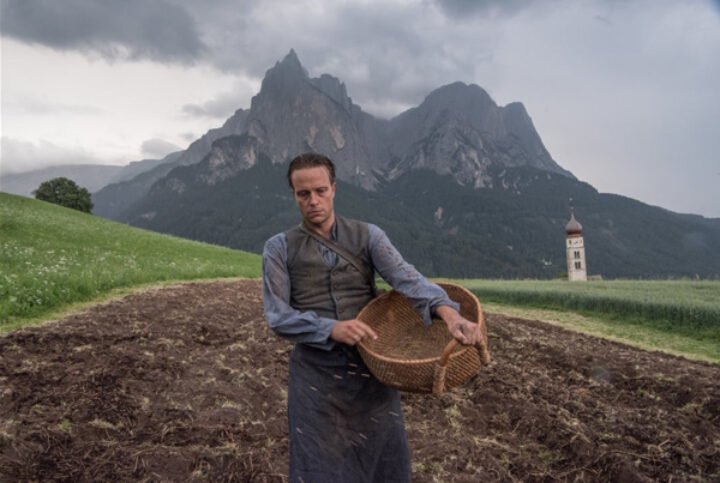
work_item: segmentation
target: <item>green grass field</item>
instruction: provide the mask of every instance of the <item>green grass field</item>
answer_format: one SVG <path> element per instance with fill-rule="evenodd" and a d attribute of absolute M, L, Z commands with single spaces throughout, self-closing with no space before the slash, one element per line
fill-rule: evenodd
<path fill-rule="evenodd" d="M 12 329 L 47 317 L 80 302 L 91 301 L 111 294 L 114 290 L 161 282 L 230 277 L 261 277 L 261 260 L 258 255 L 145 231 L 52 204 L 0 192 L 0 331 Z"/>
<path fill-rule="evenodd" d="M 543 319 L 554 319 L 569 328 L 628 342 L 647 348 L 651 347 L 718 362 L 720 358 L 720 282 L 681 280 L 655 281 L 625 280 L 582 282 L 524 280 L 520 281 L 494 280 L 455 280 L 474 292 L 482 302 L 494 304 L 506 313 L 518 312 L 521 308 L 528 317 L 528 310 L 544 311 Z M 562 313 L 575 313 L 573 320 L 563 321 Z"/>

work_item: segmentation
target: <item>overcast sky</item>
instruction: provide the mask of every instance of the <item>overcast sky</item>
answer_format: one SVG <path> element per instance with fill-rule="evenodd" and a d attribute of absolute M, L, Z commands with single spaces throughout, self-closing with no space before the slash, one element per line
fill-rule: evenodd
<path fill-rule="evenodd" d="M 343 80 L 354 102 L 373 115 L 389 118 L 420 103 L 431 90 L 458 80 L 483 87 L 499 105 L 522 101 L 550 153 L 559 164 L 603 192 L 617 193 L 675 211 L 720 216 L 720 0 L 349 0 L 203 0 L 0 0 L 2 107 L 1 173 L 19 172 L 64 163 L 122 164 L 145 158 L 158 158 L 187 145 L 210 128 L 218 126 L 238 108 L 248 108 L 266 70 L 293 48 L 313 78 L 327 72 Z"/>

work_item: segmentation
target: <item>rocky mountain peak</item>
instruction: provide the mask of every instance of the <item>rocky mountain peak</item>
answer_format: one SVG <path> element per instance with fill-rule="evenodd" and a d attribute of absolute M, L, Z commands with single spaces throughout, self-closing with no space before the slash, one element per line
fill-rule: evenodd
<path fill-rule="evenodd" d="M 431 92 L 425 99 L 420 107 L 429 110 L 440 110 L 445 109 L 457 112 L 477 113 L 479 111 L 484 111 L 497 108 L 496 104 L 485 90 L 475 84 L 466 84 L 462 82 L 456 82 L 441 87 Z"/>
<path fill-rule="evenodd" d="M 290 90 L 294 90 L 300 83 L 307 81 L 309 75 L 302 65 L 295 51 L 291 49 L 289 53 L 284 57 L 282 61 L 277 62 L 272 68 L 267 71 L 263 80 L 261 92 L 268 91 L 276 94 Z"/>
<path fill-rule="evenodd" d="M 295 53 L 292 49 L 287 56 L 267 72 L 260 91 L 253 99 L 247 123 L 247 134 L 256 139 L 260 150 L 274 163 L 286 161 L 300 153 L 308 151 L 322 152 L 336 161 L 338 177 L 363 187 L 372 187 L 375 183 L 373 172 L 374 164 L 380 157 L 381 144 L 377 140 L 377 122 L 352 103 L 345 86 L 338 78 L 326 74 L 311 80 Z"/>
<path fill-rule="evenodd" d="M 347 94 L 345 84 L 343 83 L 337 78 L 328 74 L 323 74 L 318 78 L 310 79 L 311 84 L 320 90 L 345 109 L 345 110 L 350 111 L 353 105 L 351 99 Z"/>

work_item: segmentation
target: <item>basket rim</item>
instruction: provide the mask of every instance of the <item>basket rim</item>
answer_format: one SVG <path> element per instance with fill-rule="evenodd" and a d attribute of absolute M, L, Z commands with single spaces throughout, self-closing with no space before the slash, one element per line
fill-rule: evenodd
<path fill-rule="evenodd" d="M 442 356 L 442 352 L 436 356 L 420 359 L 408 359 L 392 358 L 368 349 L 363 342 L 358 342 L 357 345 L 371 356 L 384 362 L 408 364 L 425 364 L 429 362 L 438 362 Z M 464 354 L 467 350 L 475 348 L 475 346 L 460 344 L 461 349 L 454 352 L 449 355 L 448 360 L 454 359 Z"/>
<path fill-rule="evenodd" d="M 437 362 L 441 357 L 444 350 L 447 345 L 435 356 L 419 359 L 405 359 L 389 357 L 368 348 L 365 341 L 358 341 L 357 346 L 371 356 L 384 362 L 408 364 L 424 364 L 430 362 Z M 436 281 L 432 283 L 439 285 L 444 291 L 446 286 L 451 287 L 455 289 L 459 289 L 469 295 L 473 301 L 477 309 L 477 318 L 476 323 L 481 327 L 483 318 L 481 305 L 476 295 L 464 286 L 455 283 L 444 281 Z M 360 312 L 357 316 L 358 319 L 362 320 L 361 316 L 370 305 L 379 300 L 390 297 L 394 293 L 404 295 L 393 289 L 370 301 Z M 459 343 L 460 350 L 456 350 L 449 355 L 448 361 L 464 354 L 466 351 L 475 347 L 471 345 L 464 345 Z M 448 344 L 454 340 L 451 338 Z"/>

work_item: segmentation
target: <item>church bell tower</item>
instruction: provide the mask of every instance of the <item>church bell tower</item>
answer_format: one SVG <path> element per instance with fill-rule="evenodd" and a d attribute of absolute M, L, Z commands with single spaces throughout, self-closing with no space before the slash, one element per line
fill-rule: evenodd
<path fill-rule="evenodd" d="M 570 207 L 571 215 L 570 220 L 566 226 L 566 245 L 567 265 L 568 281 L 587 281 L 587 271 L 585 255 L 584 241 L 582 235 L 582 225 L 574 218 L 574 208 Z"/>

